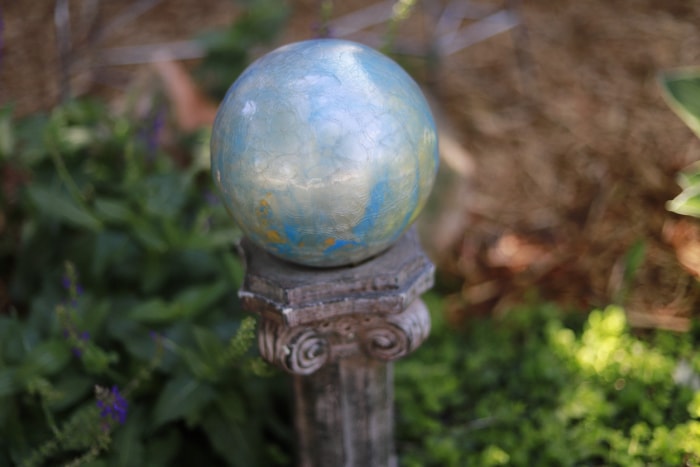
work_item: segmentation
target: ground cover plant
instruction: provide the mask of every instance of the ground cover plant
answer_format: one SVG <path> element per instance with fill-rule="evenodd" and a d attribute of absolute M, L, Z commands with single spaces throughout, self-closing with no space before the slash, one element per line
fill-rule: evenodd
<path fill-rule="evenodd" d="M 444 322 L 444 315 L 433 313 L 434 327 L 432 338 L 411 358 L 398 363 L 396 375 L 396 396 L 398 411 L 399 448 L 403 466 L 527 466 L 532 465 L 555 466 L 598 465 L 612 466 L 681 465 L 700 466 L 700 354 L 697 350 L 699 333 L 654 332 L 641 339 L 629 329 L 623 308 L 614 306 L 594 311 L 586 318 L 579 313 L 569 314 L 551 304 L 534 302 L 511 309 L 505 317 L 470 321 L 458 332 Z M 432 294 L 431 299 L 433 310 L 441 310 L 440 298 Z"/>

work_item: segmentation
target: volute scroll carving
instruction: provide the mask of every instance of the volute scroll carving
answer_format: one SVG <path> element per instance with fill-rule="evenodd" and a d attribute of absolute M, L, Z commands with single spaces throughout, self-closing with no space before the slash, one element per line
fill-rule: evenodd
<path fill-rule="evenodd" d="M 388 361 L 400 358 L 412 352 L 428 337 L 430 330 L 430 318 L 427 308 L 421 300 L 415 300 L 404 312 L 394 315 L 387 315 L 377 325 L 370 327 L 364 332 L 363 341 L 365 352 L 375 358 Z"/>
<path fill-rule="evenodd" d="M 295 327 L 289 328 L 270 319 L 263 319 L 258 335 L 258 343 L 262 357 L 269 362 L 293 374 L 306 375 L 313 373 L 324 365 L 329 358 L 330 352 L 329 343 L 325 337 L 313 329 L 306 327 Z"/>
<path fill-rule="evenodd" d="M 379 360 L 390 361 L 403 357 L 417 348 L 428 336 L 430 329 L 430 318 L 427 309 L 421 300 L 416 300 L 403 312 L 390 315 L 382 314 L 370 315 L 341 316 L 334 319 L 327 319 L 301 326 L 288 327 L 270 318 L 264 318 L 258 334 L 260 352 L 267 361 L 293 374 L 304 375 L 312 374 L 328 362 L 362 353 Z"/>
<path fill-rule="evenodd" d="M 325 365 L 361 355 L 384 362 L 400 358 L 415 350 L 428 336 L 430 328 L 430 315 L 419 296 L 433 285 L 434 266 L 420 248 L 416 232 L 412 229 L 403 236 L 389 249 L 375 257 L 357 265 L 330 269 L 314 269 L 282 261 L 248 242 L 242 244 L 246 265 L 246 278 L 239 292 L 243 308 L 259 314 L 262 319 L 258 331 L 259 348 L 264 359 L 288 372 L 298 375 L 310 375 Z"/>

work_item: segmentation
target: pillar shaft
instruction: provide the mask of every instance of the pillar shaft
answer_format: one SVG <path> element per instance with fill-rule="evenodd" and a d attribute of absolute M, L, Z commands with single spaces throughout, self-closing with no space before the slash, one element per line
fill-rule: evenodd
<path fill-rule="evenodd" d="M 293 375 L 295 394 L 295 421 L 299 446 L 299 466 L 304 467 L 395 467 L 392 361 L 407 355 L 418 347 L 429 334 L 430 316 L 419 296 L 432 285 L 434 267 L 421 250 L 414 232 L 410 232 L 386 252 L 357 266 L 328 269 L 313 269 L 284 262 L 247 243 L 243 244 L 246 255 L 246 280 L 239 294 L 246 309 L 260 314 L 262 318 L 258 331 L 259 348 L 263 358 Z"/>
<path fill-rule="evenodd" d="M 393 365 L 363 356 L 355 356 L 326 365 L 311 376 L 294 376 L 295 402 L 295 416 L 301 467 L 322 467 L 329 466 L 348 467 L 395 466 L 393 427 Z"/>

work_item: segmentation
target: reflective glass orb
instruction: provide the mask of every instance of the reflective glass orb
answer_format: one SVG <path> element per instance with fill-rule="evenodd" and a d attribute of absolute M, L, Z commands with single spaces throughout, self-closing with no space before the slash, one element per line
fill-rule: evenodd
<path fill-rule="evenodd" d="M 248 238 L 271 254 L 292 262 L 308 266 L 329 267 L 359 263 L 389 247 L 414 221 L 425 203 L 433 184 L 438 165 L 437 138 L 435 124 L 427 102 L 413 79 L 393 60 L 367 46 L 345 40 L 319 39 L 289 44 L 266 54 L 247 68 L 229 89 L 219 109 L 213 129 L 211 147 L 212 173 L 228 210 Z"/>

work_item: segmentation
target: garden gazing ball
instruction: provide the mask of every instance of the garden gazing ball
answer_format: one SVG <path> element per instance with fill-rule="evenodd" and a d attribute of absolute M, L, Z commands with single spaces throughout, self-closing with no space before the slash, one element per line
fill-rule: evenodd
<path fill-rule="evenodd" d="M 319 39 L 289 44 L 264 55 L 247 68 L 229 89 L 220 107 L 214 124 L 211 143 L 212 173 L 228 210 L 250 241 L 277 257 L 302 265 L 329 267 L 358 263 L 386 249 L 400 237 L 414 221 L 428 198 L 438 167 L 437 134 L 433 117 L 421 90 L 409 75 L 391 59 L 369 47 L 345 40 Z"/>

